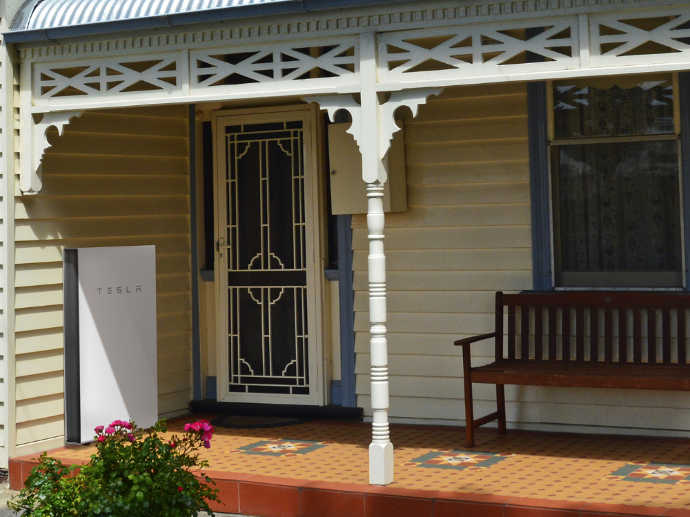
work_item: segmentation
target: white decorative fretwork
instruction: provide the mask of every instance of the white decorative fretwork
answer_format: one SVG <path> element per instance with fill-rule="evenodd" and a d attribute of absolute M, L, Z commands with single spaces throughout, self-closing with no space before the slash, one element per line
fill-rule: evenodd
<path fill-rule="evenodd" d="M 427 78 L 446 77 L 487 76 L 549 70 L 578 68 L 580 63 L 578 40 L 578 17 L 565 17 L 554 20 L 526 20 L 516 23 L 463 25 L 458 27 L 430 30 L 406 31 L 384 34 L 379 37 L 379 80 L 386 83 L 415 80 L 412 77 L 422 75 Z"/>
<path fill-rule="evenodd" d="M 358 70 L 358 61 L 356 39 L 345 41 L 336 40 L 330 42 L 279 44 L 239 48 L 235 47 L 194 51 L 191 55 L 192 88 L 201 88 L 287 81 L 338 78 L 355 74 Z"/>
<path fill-rule="evenodd" d="M 73 118 L 81 116 L 83 112 L 75 111 L 48 113 L 42 116 L 40 121 L 32 124 L 32 139 L 26 139 L 22 142 L 31 146 L 30 152 L 26 153 L 32 158 L 21 162 L 20 185 L 21 190 L 26 194 L 35 194 L 42 188 L 42 162 L 44 154 L 47 148 L 51 146 L 47 136 L 49 128 L 54 127 L 58 130 L 60 136 L 63 132 L 64 128 Z M 29 115 L 28 119 L 33 118 Z"/>
<path fill-rule="evenodd" d="M 379 182 L 383 185 L 387 180 L 386 170 L 387 164 L 385 159 L 391 143 L 394 133 L 400 130 L 395 120 L 395 113 L 400 107 L 407 106 L 415 118 L 420 105 L 426 103 L 428 97 L 441 94 L 442 88 L 429 88 L 427 89 L 408 90 L 391 93 L 390 97 L 384 104 L 377 104 L 378 115 L 376 124 L 372 127 L 370 117 L 364 117 L 362 113 L 362 106 L 350 95 L 340 95 L 305 97 L 305 101 L 318 103 L 321 109 L 327 111 L 330 119 L 334 122 L 336 113 L 341 110 L 345 110 L 350 114 L 352 122 L 347 132 L 352 134 L 360 149 L 363 153 L 363 139 L 378 140 L 378 146 L 376 159 L 384 166 L 376 171 L 372 169 L 363 168 L 363 180 L 367 183 Z M 378 130 L 378 134 L 372 134 L 373 130 Z"/>
<path fill-rule="evenodd" d="M 645 11 L 610 13 L 590 16 L 591 43 L 591 66 L 597 67 L 621 66 L 639 64 L 688 62 L 690 58 L 690 9 L 683 7 L 659 9 L 653 12 Z"/>
<path fill-rule="evenodd" d="M 77 99 L 88 99 L 108 97 L 121 97 L 127 93 L 131 96 L 170 95 L 182 95 L 186 89 L 187 73 L 187 62 L 185 53 L 176 52 L 151 56 L 143 56 L 99 59 L 95 60 L 47 63 L 36 64 L 34 70 L 33 96 L 35 104 L 58 103 L 63 100 L 72 104 Z"/>

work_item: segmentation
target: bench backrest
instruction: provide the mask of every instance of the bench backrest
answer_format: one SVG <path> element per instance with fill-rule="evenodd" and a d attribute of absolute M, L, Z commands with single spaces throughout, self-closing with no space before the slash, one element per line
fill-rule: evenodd
<path fill-rule="evenodd" d="M 585 362 L 589 361 L 662 364 L 685 363 L 689 360 L 686 348 L 686 327 L 687 311 L 690 307 L 690 294 L 682 293 L 635 292 L 593 292 L 563 292 L 510 294 L 496 293 L 496 360 L 513 359 L 534 361 L 555 360 Z M 503 324 L 507 312 L 507 325 Z"/>

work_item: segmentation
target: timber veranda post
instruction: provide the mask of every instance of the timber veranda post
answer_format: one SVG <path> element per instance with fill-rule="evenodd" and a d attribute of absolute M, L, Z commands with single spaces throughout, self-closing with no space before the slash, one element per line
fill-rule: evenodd
<path fill-rule="evenodd" d="M 367 184 L 368 209 L 367 218 L 369 245 L 368 267 L 369 287 L 369 309 L 371 328 L 370 352 L 371 356 L 371 389 L 372 423 L 372 441 L 369 448 L 370 484 L 384 485 L 393 482 L 393 446 L 390 440 L 388 413 L 389 407 L 388 361 L 386 329 L 387 312 L 386 305 L 386 267 L 384 249 L 384 235 L 385 219 L 383 207 L 384 186 L 378 182 Z"/>

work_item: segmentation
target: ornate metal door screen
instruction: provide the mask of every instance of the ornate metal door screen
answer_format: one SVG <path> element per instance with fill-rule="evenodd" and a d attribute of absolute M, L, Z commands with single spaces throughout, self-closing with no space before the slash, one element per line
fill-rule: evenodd
<path fill-rule="evenodd" d="M 309 396 L 312 388 L 310 369 L 307 298 L 306 222 L 304 124 L 303 120 L 233 124 L 232 117 L 218 119 L 216 141 L 223 156 L 218 162 L 225 165 L 218 171 L 220 267 L 227 279 L 222 296 L 227 310 L 228 396 L 247 394 Z"/>

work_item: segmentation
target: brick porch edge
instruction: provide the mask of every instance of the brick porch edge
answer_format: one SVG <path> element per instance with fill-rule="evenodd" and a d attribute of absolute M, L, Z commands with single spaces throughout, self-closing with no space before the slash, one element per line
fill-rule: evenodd
<path fill-rule="evenodd" d="M 206 470 L 206 474 L 215 481 L 222 503 L 210 505 L 214 511 L 260 517 L 578 517 L 651 516 L 690 517 L 690 509 L 669 509 L 657 507 L 565 501 L 468 493 L 410 489 L 320 481 L 300 480 L 252 474 L 245 474 Z M 9 459 L 10 489 L 20 491 L 32 467 L 37 465 L 36 454 Z"/>

